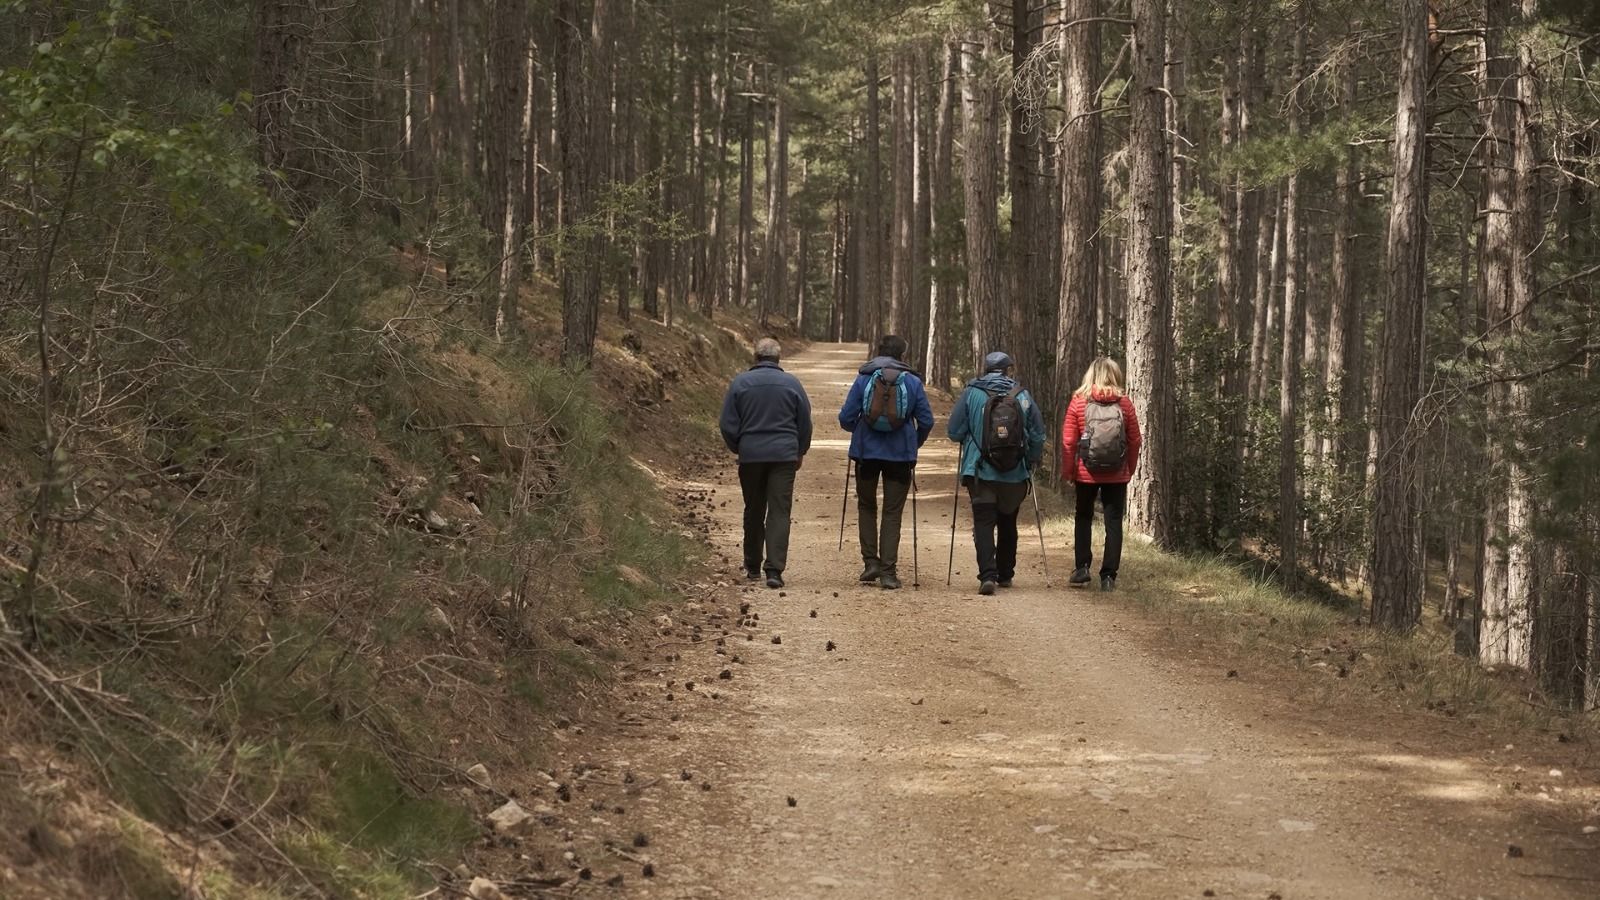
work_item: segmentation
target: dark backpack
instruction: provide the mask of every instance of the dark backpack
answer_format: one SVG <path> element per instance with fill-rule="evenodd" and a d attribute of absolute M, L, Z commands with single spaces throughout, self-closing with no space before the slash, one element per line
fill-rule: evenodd
<path fill-rule="evenodd" d="M 1078 444 L 1078 455 L 1087 470 L 1096 473 L 1113 473 L 1122 471 L 1125 465 L 1128 447 L 1124 415 L 1120 399 L 1109 402 L 1088 398 L 1085 405 L 1083 429 Z"/>
<path fill-rule="evenodd" d="M 1022 389 L 1019 385 L 1004 393 L 989 393 L 985 403 L 980 448 L 982 459 L 998 472 L 1010 472 L 1021 466 L 1026 458 L 1026 439 L 1025 412 L 1019 398 Z"/>
<path fill-rule="evenodd" d="M 879 368 L 873 372 L 865 387 L 863 399 L 864 416 L 872 429 L 881 432 L 893 432 L 903 426 L 909 413 L 910 399 L 903 370 Z"/>

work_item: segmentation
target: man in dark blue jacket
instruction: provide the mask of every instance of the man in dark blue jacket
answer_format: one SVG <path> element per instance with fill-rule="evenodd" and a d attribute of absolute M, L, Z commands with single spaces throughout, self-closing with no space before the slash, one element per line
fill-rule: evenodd
<path fill-rule="evenodd" d="M 856 463 L 859 541 L 864 564 L 860 582 L 878 582 L 883 589 L 900 589 L 897 564 L 903 508 L 913 479 L 919 449 L 932 431 L 934 419 L 921 379 L 903 362 L 908 346 L 905 339 L 891 334 L 879 340 L 876 356 L 861 367 L 838 415 L 841 428 L 852 433 L 849 456 Z M 883 514 L 880 538 L 877 499 L 880 477 L 883 485 Z M 873 410 L 873 393 L 881 390 L 886 403 Z"/>
<path fill-rule="evenodd" d="M 745 503 L 744 526 L 744 571 L 750 580 L 759 579 L 764 571 L 768 588 L 783 588 L 795 478 L 812 439 L 812 415 L 808 397 L 798 379 L 779 368 L 780 347 L 776 340 L 764 338 L 755 345 L 755 366 L 734 378 L 726 394 L 720 418 L 720 430 L 728 449 L 738 455 L 740 481 Z"/>

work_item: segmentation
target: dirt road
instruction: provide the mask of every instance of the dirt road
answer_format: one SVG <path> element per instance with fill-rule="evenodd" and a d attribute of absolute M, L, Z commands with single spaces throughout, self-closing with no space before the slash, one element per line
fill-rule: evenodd
<path fill-rule="evenodd" d="M 622 765 L 658 757 L 662 784 L 641 802 L 659 871 L 627 887 L 642 896 L 744 898 L 1043 898 L 1110 895 L 1132 897 L 1600 897 L 1600 839 L 1585 835 L 1571 793 L 1543 801 L 1508 795 L 1484 751 L 1432 750 L 1427 734 L 1379 731 L 1298 711 L 1289 684 L 1232 682 L 1181 653 L 1154 652 L 1156 626 L 1113 596 L 1044 586 L 1035 535 L 1026 533 L 1016 588 L 988 598 L 977 596 L 965 501 L 958 522 L 954 587 L 944 587 L 954 455 L 940 422 L 923 458 L 918 513 L 922 589 L 910 590 L 909 516 L 902 569 L 908 588 L 895 594 L 857 585 L 853 524 L 841 553 L 836 548 L 846 445 L 833 417 L 864 351 L 857 345 L 820 345 L 785 365 L 805 382 L 816 408 L 817 438 L 800 478 L 787 590 L 743 589 L 760 626 L 754 641 L 736 632 L 716 659 L 684 658 L 705 680 L 691 691 L 678 681 L 653 687 L 676 692 L 671 734 L 618 748 Z M 738 485 L 730 465 L 713 484 L 730 574 L 738 562 Z M 1070 551 L 1052 548 L 1058 582 L 1065 578 Z M 1122 591 L 1140 591 L 1139 573 L 1124 572 Z"/>

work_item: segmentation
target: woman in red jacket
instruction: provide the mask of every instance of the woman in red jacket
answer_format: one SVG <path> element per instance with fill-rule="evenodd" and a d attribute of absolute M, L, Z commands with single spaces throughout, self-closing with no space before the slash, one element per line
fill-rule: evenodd
<path fill-rule="evenodd" d="M 1093 362 L 1071 400 L 1062 426 L 1062 448 L 1075 453 L 1075 463 L 1067 469 L 1076 485 L 1075 569 L 1070 580 L 1074 586 L 1091 582 L 1092 528 L 1095 500 L 1099 498 L 1105 515 L 1106 547 L 1100 571 L 1101 590 L 1113 591 L 1120 566 L 1128 484 L 1137 468 L 1142 440 L 1134 404 L 1125 394 L 1122 369 L 1115 361 L 1101 356 Z"/>

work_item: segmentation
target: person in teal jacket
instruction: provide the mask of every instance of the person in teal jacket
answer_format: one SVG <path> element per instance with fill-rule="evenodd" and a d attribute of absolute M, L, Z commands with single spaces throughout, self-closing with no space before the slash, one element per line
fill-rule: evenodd
<path fill-rule="evenodd" d="M 993 595 L 997 587 L 1012 587 L 1015 570 L 1018 541 L 1017 517 L 1030 489 L 1030 479 L 1041 458 L 1046 437 L 1043 417 L 1031 394 L 1010 377 L 1014 362 L 1006 353 L 996 351 L 985 356 L 983 375 L 967 384 L 949 419 L 948 437 L 961 445 L 961 480 L 968 490 L 974 518 L 974 540 L 979 570 L 980 594 Z M 1006 395 L 1016 390 L 1015 400 L 1023 415 L 1025 442 L 1023 457 L 1013 468 L 1001 469 L 984 454 L 982 445 L 986 408 L 992 398 Z"/>

